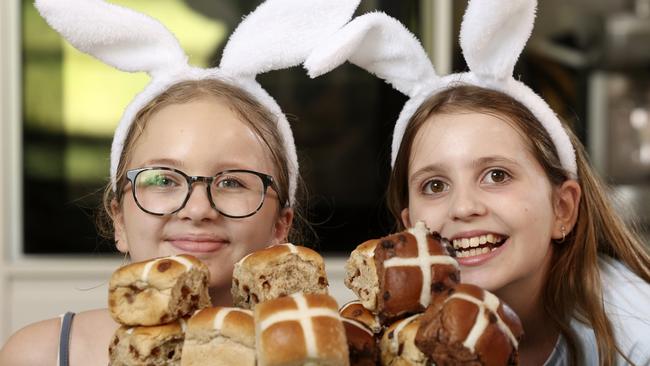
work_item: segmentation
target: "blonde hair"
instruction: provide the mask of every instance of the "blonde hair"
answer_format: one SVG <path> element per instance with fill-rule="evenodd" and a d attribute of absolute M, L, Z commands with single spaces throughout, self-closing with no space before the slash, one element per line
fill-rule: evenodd
<path fill-rule="evenodd" d="M 615 211 L 607 196 L 605 185 L 590 166 L 583 146 L 570 129 L 566 128 L 576 152 L 579 182 L 582 192 L 576 224 L 563 243 L 555 246 L 542 296 L 543 308 L 568 342 L 573 364 L 577 364 L 578 354 L 577 339 L 570 326 L 570 320 L 575 316 L 592 327 L 595 333 L 601 365 L 615 365 L 616 351 L 629 361 L 617 347 L 612 326 L 604 310 L 600 274 L 598 263 L 599 255 L 606 255 L 621 261 L 646 282 L 650 282 L 650 256 L 636 233 L 622 221 Z M 506 120 L 520 133 L 533 155 L 543 168 L 551 184 L 555 186 L 561 185 L 570 176 L 562 169 L 556 149 L 546 131 L 525 106 L 503 93 L 474 86 L 456 86 L 434 95 L 422 104 L 411 119 L 405 131 L 389 181 L 388 192 L 388 206 L 397 223 L 397 230 L 404 229 L 400 219 L 402 210 L 408 206 L 408 168 L 413 140 L 421 127 L 432 115 L 468 111 L 491 114 Z"/>
<path fill-rule="evenodd" d="M 166 106 L 185 103 L 205 97 L 212 97 L 226 103 L 243 121 L 247 123 L 260 138 L 269 150 L 276 173 L 274 175 L 276 188 L 278 192 L 280 207 L 287 207 L 289 200 L 289 177 L 288 160 L 281 135 L 278 130 L 275 116 L 271 112 L 242 89 L 216 79 L 202 79 L 180 82 L 173 85 L 142 108 L 136 116 L 127 135 L 118 165 L 115 179 L 117 190 L 113 191 L 111 183 L 107 184 L 104 190 L 102 209 L 98 218 L 98 227 L 100 234 L 111 239 L 113 235 L 113 215 L 111 205 L 113 201 L 122 202 L 122 189 L 126 181 L 126 171 L 134 149 L 151 116 Z M 300 231 L 296 226 L 306 225 L 300 214 L 299 199 L 292 206 L 296 223 L 292 226 L 289 237 L 298 241 L 300 237 Z M 300 178 L 297 195 L 302 194 Z"/>

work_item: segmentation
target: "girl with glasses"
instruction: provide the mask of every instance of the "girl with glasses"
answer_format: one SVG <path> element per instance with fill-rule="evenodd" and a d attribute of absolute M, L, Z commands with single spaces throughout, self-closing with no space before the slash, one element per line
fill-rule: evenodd
<path fill-rule="evenodd" d="M 139 112 L 125 141 L 116 174 L 117 190 L 110 186 L 106 189 L 104 204 L 113 228 L 118 250 L 129 254 L 134 261 L 180 253 L 189 253 L 204 261 L 210 268 L 211 297 L 217 305 L 231 304 L 230 294 L 231 276 L 234 263 L 253 250 L 286 242 L 294 215 L 294 207 L 289 204 L 289 181 L 288 160 L 272 114 L 243 91 L 215 79 L 176 83 Z M 192 182 L 189 175 L 207 177 Z"/>
<path fill-rule="evenodd" d="M 462 282 L 478 285 L 494 293 L 512 307 L 522 320 L 525 335 L 519 345 L 520 364 L 525 365 L 650 365 L 650 259 L 648 248 L 614 210 L 607 189 L 589 165 L 583 146 L 557 116 L 546 102 L 513 76 L 514 66 L 532 30 L 537 4 L 534 0 L 509 1 L 506 7 L 500 0 L 470 0 L 461 26 L 460 43 L 470 72 L 437 75 L 421 45 L 399 22 L 382 14 L 373 13 L 357 17 L 314 50 L 304 64 L 312 77 L 325 73 L 347 60 L 381 77 L 409 97 L 395 125 L 392 148 L 392 169 L 388 190 L 388 203 L 400 230 L 422 220 L 432 230 L 449 239 L 456 250 Z"/>
<path fill-rule="evenodd" d="M 101 1 L 73 0 L 36 0 L 36 7 L 44 18 L 75 47 L 121 70 L 147 72 L 153 79 L 126 109 L 114 136 L 111 154 L 111 180 L 105 191 L 103 232 L 115 238 L 117 249 L 136 261 L 183 253 L 192 254 L 205 263 L 210 269 L 209 289 L 213 305 L 232 306 L 230 290 L 234 263 L 253 251 L 284 242 L 290 237 L 297 208 L 298 163 L 291 128 L 276 102 L 254 79 L 257 74 L 300 64 L 314 44 L 349 20 L 358 2 L 349 0 L 275 1 L 264 3 L 246 18 L 229 39 L 218 68 L 202 69 L 189 66 L 185 55 L 173 35 L 158 22 L 142 14 Z M 36 323 L 17 332 L 0 352 L 0 365 L 107 365 L 109 341 L 118 327 L 105 308 L 77 314 L 72 324 L 71 316 Z M 317 16 L 320 21 L 313 24 L 303 19 Z"/>

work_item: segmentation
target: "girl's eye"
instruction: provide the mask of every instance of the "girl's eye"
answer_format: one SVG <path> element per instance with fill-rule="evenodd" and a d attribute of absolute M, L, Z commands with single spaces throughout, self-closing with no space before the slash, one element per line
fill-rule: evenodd
<path fill-rule="evenodd" d="M 176 182 L 174 178 L 168 175 L 159 173 L 160 174 L 148 174 L 144 176 L 141 180 L 141 185 L 151 187 L 168 187 L 175 186 Z"/>
<path fill-rule="evenodd" d="M 224 178 L 215 183 L 217 188 L 226 189 L 230 189 L 243 188 L 243 186 L 241 182 L 236 179 L 232 178 Z"/>
<path fill-rule="evenodd" d="M 429 195 L 434 194 L 441 193 L 447 190 L 448 190 L 448 184 L 440 180 L 434 179 L 426 182 L 425 183 L 422 192 Z"/>
<path fill-rule="evenodd" d="M 504 170 L 500 169 L 491 169 L 493 170 L 488 171 L 483 180 L 486 183 L 493 184 L 497 184 L 506 182 L 511 179 L 511 175 Z"/>

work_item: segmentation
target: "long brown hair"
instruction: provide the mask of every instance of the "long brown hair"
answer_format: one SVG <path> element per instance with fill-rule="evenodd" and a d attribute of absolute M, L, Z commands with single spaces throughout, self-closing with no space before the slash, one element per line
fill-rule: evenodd
<path fill-rule="evenodd" d="M 127 135 L 118 165 L 115 179 L 117 183 L 117 191 L 113 191 L 111 183 L 107 184 L 104 190 L 102 210 L 98 216 L 97 224 L 100 234 L 110 239 L 113 235 L 113 215 L 111 205 L 113 201 L 122 202 L 122 188 L 125 183 L 127 168 L 138 140 L 152 115 L 166 106 L 185 103 L 204 97 L 210 97 L 215 98 L 227 104 L 242 120 L 248 124 L 266 146 L 271 156 L 271 160 L 275 169 L 274 177 L 279 199 L 280 207 L 285 207 L 289 201 L 289 179 L 288 160 L 281 135 L 278 130 L 275 116 L 245 91 L 237 87 L 216 79 L 200 79 L 180 82 L 171 86 L 164 92 L 155 98 L 139 111 Z M 303 193 L 300 177 L 296 196 L 297 197 L 292 207 L 294 211 L 294 223 L 291 228 L 289 235 L 290 240 L 300 241 L 303 227 L 308 225 L 300 213 L 300 197 Z"/>
<path fill-rule="evenodd" d="M 582 192 L 576 224 L 563 243 L 555 246 L 542 296 L 542 300 L 545 311 L 567 341 L 573 364 L 577 364 L 578 354 L 577 339 L 570 326 L 570 320 L 574 317 L 592 327 L 595 332 L 601 365 L 615 365 L 615 350 L 627 359 L 617 347 L 612 326 L 604 310 L 598 261 L 600 255 L 606 255 L 621 261 L 646 282 L 650 282 L 650 256 L 636 233 L 622 221 L 615 211 L 607 196 L 606 186 L 590 167 L 583 145 L 569 129 L 565 127 L 576 152 L 579 182 Z M 390 177 L 388 189 L 388 206 L 398 225 L 397 229 L 402 231 L 401 211 L 408 206 L 408 172 L 412 143 L 419 130 L 432 115 L 469 111 L 494 115 L 509 122 L 521 135 L 533 155 L 543 168 L 552 185 L 559 186 L 570 177 L 560 164 L 556 149 L 547 132 L 526 107 L 503 93 L 478 87 L 464 85 L 450 88 L 431 97 L 421 105 L 407 125 Z"/>

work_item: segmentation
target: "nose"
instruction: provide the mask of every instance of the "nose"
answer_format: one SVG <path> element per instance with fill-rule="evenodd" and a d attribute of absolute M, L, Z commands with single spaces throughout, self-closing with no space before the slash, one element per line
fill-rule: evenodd
<path fill-rule="evenodd" d="M 479 217 L 487 213 L 487 207 L 481 199 L 480 192 L 470 187 L 457 187 L 452 194 L 449 209 L 449 218 L 453 220 L 464 221 L 472 220 L 472 218 Z"/>
<path fill-rule="evenodd" d="M 218 211 L 212 207 L 208 194 L 205 182 L 195 182 L 191 185 L 189 196 L 185 205 L 182 209 L 177 212 L 178 217 L 184 219 L 189 219 L 195 221 L 215 220 L 219 215 Z"/>

